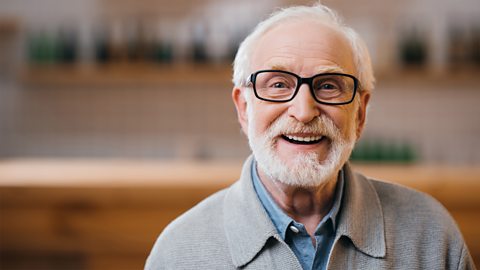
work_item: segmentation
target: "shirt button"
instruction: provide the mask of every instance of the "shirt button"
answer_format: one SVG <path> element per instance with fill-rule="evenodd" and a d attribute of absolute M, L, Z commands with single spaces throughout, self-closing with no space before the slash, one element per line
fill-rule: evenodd
<path fill-rule="evenodd" d="M 299 229 L 296 227 L 292 225 L 292 226 L 289 227 L 291 231 L 293 231 L 295 233 L 299 233 Z"/>

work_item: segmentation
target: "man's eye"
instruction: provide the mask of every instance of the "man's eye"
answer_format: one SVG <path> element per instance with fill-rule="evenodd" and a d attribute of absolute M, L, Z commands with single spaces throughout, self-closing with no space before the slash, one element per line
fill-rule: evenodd
<path fill-rule="evenodd" d="M 276 88 L 287 88 L 287 85 L 285 83 L 281 82 L 275 82 L 277 83 L 273 83 L 271 87 Z"/>
<path fill-rule="evenodd" d="M 315 87 L 316 90 L 339 90 L 341 88 L 338 84 L 329 82 L 325 82 L 321 83 L 318 83 Z"/>
<path fill-rule="evenodd" d="M 331 90 L 338 89 L 338 87 L 337 86 L 333 84 L 326 83 L 321 85 L 320 84 L 320 89 Z"/>

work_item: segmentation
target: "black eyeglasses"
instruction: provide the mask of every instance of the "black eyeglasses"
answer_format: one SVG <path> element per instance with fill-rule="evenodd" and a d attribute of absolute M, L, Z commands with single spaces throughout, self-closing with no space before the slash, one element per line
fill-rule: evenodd
<path fill-rule="evenodd" d="M 321 73 L 308 78 L 303 78 L 291 72 L 279 70 L 260 70 L 250 75 L 249 80 L 252 84 L 255 95 L 258 99 L 274 102 L 287 102 L 292 100 L 296 95 L 301 85 L 305 83 L 309 85 L 311 93 L 317 103 L 333 105 L 341 105 L 351 103 L 355 96 L 359 84 L 358 79 L 351 75 L 340 73 Z"/>

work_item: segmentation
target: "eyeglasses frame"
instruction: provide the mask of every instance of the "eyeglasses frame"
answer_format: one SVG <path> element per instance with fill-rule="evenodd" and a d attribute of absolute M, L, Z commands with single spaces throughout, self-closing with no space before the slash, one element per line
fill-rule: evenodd
<path fill-rule="evenodd" d="M 301 85 L 306 84 L 309 86 L 310 92 L 315 101 L 321 104 L 330 105 L 343 105 L 351 103 L 354 99 L 359 85 L 359 80 L 352 75 L 348 74 L 335 72 L 331 73 L 320 73 L 315 75 L 311 77 L 301 77 L 294 73 L 288 71 L 280 70 L 275 70 L 260 70 L 255 72 L 250 75 L 248 80 L 252 85 L 255 95 L 258 99 L 271 102 L 283 103 L 293 100 L 299 91 Z M 297 80 L 297 83 L 295 91 L 291 98 L 287 100 L 273 100 L 260 97 L 257 92 L 256 85 L 256 79 L 259 74 L 268 72 L 277 72 L 286 74 L 294 76 Z M 345 76 L 351 78 L 354 82 L 354 86 L 352 98 L 348 101 L 336 103 L 327 102 L 319 100 L 316 96 L 313 89 L 313 80 L 318 77 L 329 75 L 338 75 Z"/>

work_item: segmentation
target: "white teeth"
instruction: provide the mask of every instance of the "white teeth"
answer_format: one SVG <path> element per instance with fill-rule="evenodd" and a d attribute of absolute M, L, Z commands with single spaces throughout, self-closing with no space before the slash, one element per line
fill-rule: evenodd
<path fill-rule="evenodd" d="M 306 142 L 317 141 L 323 138 L 321 137 L 323 136 L 316 136 L 300 137 L 297 136 L 285 135 L 288 139 L 296 141 L 304 141 Z"/>

